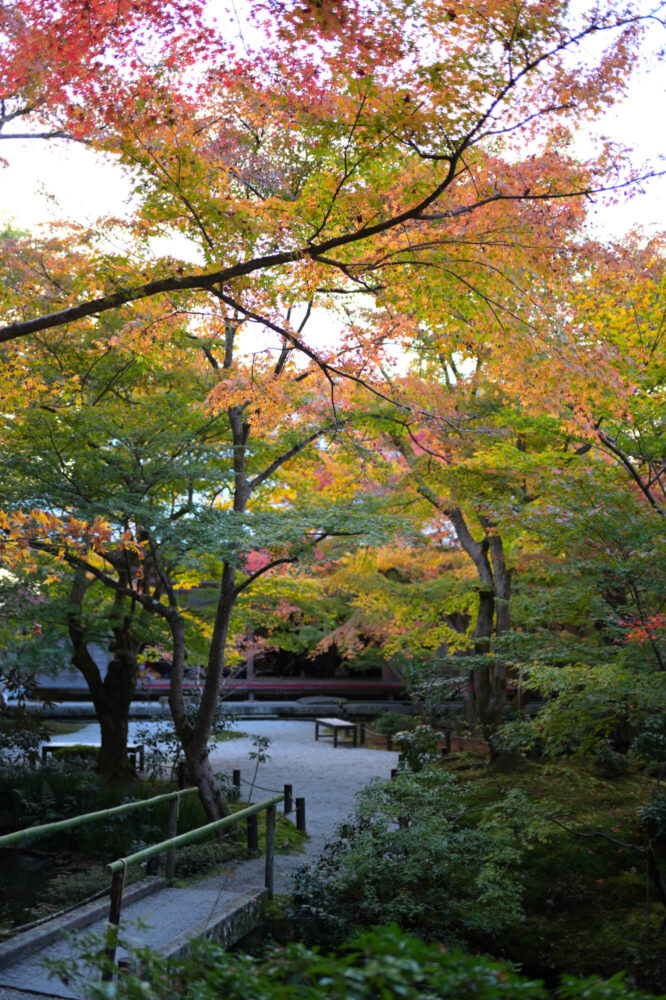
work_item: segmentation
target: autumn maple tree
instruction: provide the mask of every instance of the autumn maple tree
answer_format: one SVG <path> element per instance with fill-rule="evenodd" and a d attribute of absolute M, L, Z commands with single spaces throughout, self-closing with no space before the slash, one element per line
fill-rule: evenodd
<path fill-rule="evenodd" d="M 0 6 L 3 137 L 32 136 L 81 142 L 111 158 L 133 180 L 133 209 L 125 217 L 101 219 L 93 230 L 67 224 L 46 235 L 12 233 L 0 243 L 2 364 L 7 384 L 5 435 L 22 455 L 23 466 L 3 529 L 5 549 L 63 558 L 72 570 L 113 591 L 117 623 L 125 622 L 127 691 L 136 667 L 137 621 L 144 613 L 160 619 L 174 645 L 170 705 L 189 765 L 211 816 L 226 809 L 205 753 L 236 602 L 254 582 L 340 529 L 337 515 L 277 502 L 268 492 L 292 462 L 346 432 L 358 447 L 356 387 L 389 413 L 372 435 L 392 450 L 420 503 L 453 526 L 480 579 L 473 637 L 483 658 L 492 636 L 508 631 L 511 575 L 495 510 L 468 489 L 486 405 L 516 396 L 526 409 L 545 406 L 582 435 L 575 445 L 625 449 L 627 470 L 636 468 L 633 435 L 601 431 L 599 401 L 588 390 L 600 354 L 594 338 L 580 335 L 587 303 L 574 297 L 598 256 L 572 267 L 584 244 L 584 196 L 623 188 L 650 172 L 600 136 L 589 160 L 578 159 L 572 138 L 621 96 L 652 16 L 608 3 L 577 12 L 564 3 L 480 1 L 458 6 L 440 2 L 251 6 L 252 38 L 233 40 L 198 3 L 66 3 L 57 8 L 27 0 Z M 182 684 L 189 626 L 179 592 L 189 559 L 203 575 L 207 554 L 217 596 L 202 703 L 193 729 L 184 714 Z M 485 694 L 486 662 L 476 678 L 477 713 L 489 732 L 502 714 L 506 669 L 500 662 Z M 40 462 L 28 457 L 42 422 L 53 436 L 51 496 L 38 490 Z M 343 321 L 341 333 L 316 336 L 325 309 Z M 652 453 L 642 473 L 653 493 L 658 479 Z M 255 569 L 244 560 L 252 549 L 270 553 Z M 180 428 L 158 418 L 174 402 Z M 70 462 L 86 487 L 70 489 Z M 585 63 L 577 55 L 586 42 L 594 43 Z M 607 394 L 616 369 L 603 367 Z M 403 378 L 404 358 L 415 361 L 412 374 Z"/>
<path fill-rule="evenodd" d="M 126 72 L 176 45 L 186 31 L 192 46 L 196 46 L 195 26 L 201 19 L 201 5 L 191 1 L 163 4 L 148 0 L 118 2 L 69 0 L 57 6 L 43 1 L 6 0 L 0 7 L 0 140 L 23 140 L 69 138 L 88 141 L 90 137 L 79 125 L 88 99 L 102 99 L 113 86 L 119 71 Z"/>
<path fill-rule="evenodd" d="M 637 505 L 636 536 L 658 538 L 663 510 L 663 261 L 660 238 L 645 242 L 634 236 L 622 245 L 601 247 L 588 241 L 576 218 L 561 223 L 560 238 L 569 251 L 545 269 L 531 247 L 529 314 L 505 311 L 501 350 L 488 314 L 500 301 L 504 282 L 519 287 L 520 276 L 506 267 L 502 277 L 488 276 L 472 302 L 433 277 L 405 303 L 409 316 L 399 315 L 400 281 L 384 289 L 385 312 L 365 316 L 379 342 L 389 331 L 410 332 L 411 373 L 389 377 L 392 405 L 356 401 L 364 432 L 358 440 L 386 465 L 385 481 L 399 491 L 394 502 L 429 506 L 432 520 L 422 513 L 421 522 L 434 545 L 437 517 L 470 559 L 478 576 L 476 610 L 461 601 L 456 620 L 464 636 L 451 644 L 459 656 L 466 644 L 469 658 L 465 694 L 467 722 L 480 722 L 489 737 L 502 721 L 512 664 L 521 659 L 512 626 L 512 590 L 517 575 L 535 559 L 533 535 L 552 538 L 550 515 L 569 522 L 581 521 L 573 551 L 586 553 L 596 569 L 588 571 L 588 599 L 600 617 L 592 636 L 619 620 L 653 650 L 656 670 L 661 670 L 661 601 L 658 580 L 639 582 L 638 558 L 632 584 L 612 584 L 610 548 L 606 567 L 594 541 L 599 521 L 590 513 L 590 538 L 585 539 L 583 512 L 599 503 L 584 488 L 610 474 L 616 507 L 609 505 L 609 520 L 617 522 L 624 488 L 628 511 Z M 422 621 L 442 643 L 435 659 L 446 662 L 445 619 L 452 620 L 450 603 L 440 599 L 440 628 L 423 611 L 412 618 L 410 633 L 416 647 Z M 553 609 L 554 622 L 536 624 L 539 615 L 529 614 L 529 629 L 548 649 L 562 613 Z M 553 479 L 570 483 L 567 504 L 548 504 Z M 383 646 L 395 649 L 400 625 L 397 613 L 392 626 L 384 627 Z M 572 618 L 561 627 L 587 634 L 572 604 Z M 561 555 L 550 544 L 541 556 L 556 567 Z M 464 661 L 456 658 L 448 667 L 464 674 Z M 595 661 L 594 642 L 587 642 L 585 655 Z M 524 633 L 526 618 L 523 604 L 518 628 Z M 375 583 L 378 605 L 383 584 Z"/>
<path fill-rule="evenodd" d="M 661 236 L 648 240 L 632 235 L 621 244 L 600 246 L 578 239 L 578 254 L 541 275 L 533 268 L 534 304 L 545 289 L 549 298 L 535 315 L 540 325 L 529 339 L 521 337 L 514 352 L 491 350 L 478 338 L 477 357 L 467 354 L 467 376 L 455 371 L 464 355 L 446 357 L 448 319 L 423 335 L 430 401 L 443 381 L 446 392 L 427 419 L 415 413 L 401 422 L 400 438 L 394 441 L 413 469 L 414 488 L 456 522 L 458 513 L 450 497 L 457 497 L 482 530 L 472 557 L 487 553 L 488 569 L 493 569 L 492 553 L 502 536 L 510 539 L 519 587 L 533 586 L 528 613 L 524 596 L 519 601 L 519 635 L 498 623 L 488 633 L 495 657 L 484 667 L 482 681 L 500 676 L 498 707 L 503 707 L 506 663 L 531 664 L 528 674 L 539 692 L 558 696 L 550 703 L 553 720 L 569 705 L 568 740 L 574 745 L 573 729 L 585 728 L 583 704 L 602 706 L 581 743 L 608 734 L 614 724 L 617 739 L 628 743 L 627 728 L 653 712 L 661 697 L 664 657 L 662 629 L 663 587 L 657 554 L 663 543 L 663 376 L 664 336 L 663 256 Z M 491 574 L 486 574 L 490 599 L 502 594 Z M 533 566 L 539 558 L 550 568 L 540 578 Z M 467 343 L 477 336 L 478 323 L 468 322 Z M 474 629 L 480 635 L 484 616 L 478 614 Z M 508 625 L 510 590 L 504 594 Z M 475 679 L 475 697 L 484 690 Z M 505 324 L 509 339 L 517 330 Z M 432 378 L 438 365 L 444 373 Z"/>
<path fill-rule="evenodd" d="M 443 251 L 452 279 L 463 282 L 493 265 L 495 220 L 519 228 L 523 217 L 559 201 L 568 212 L 578 196 L 628 183 L 638 172 L 600 140 L 596 158 L 579 164 L 566 149 L 571 130 L 595 117 L 621 93 L 636 56 L 643 22 L 636 10 L 618 11 L 612 3 L 576 15 L 564 4 L 502 3 L 471 3 L 460 9 L 435 2 L 340 9 L 344 29 L 305 39 L 295 11 L 265 15 L 255 9 L 257 41 L 247 55 L 210 24 L 201 42 L 201 12 L 195 7 L 165 7 L 162 29 L 184 22 L 192 31 L 176 33 L 168 44 L 160 35 L 160 15 L 150 7 L 117 8 L 118 27 L 110 26 L 110 4 L 91 4 L 101 31 L 103 56 L 84 80 L 79 56 L 65 85 L 61 84 L 62 65 L 51 52 L 43 56 L 42 75 L 67 95 L 52 101 L 59 128 L 64 113 L 80 139 L 116 158 L 134 177 L 142 208 L 131 236 L 149 249 L 151 235 L 185 232 L 200 244 L 199 265 L 146 255 L 127 271 L 100 259 L 93 261 L 87 285 L 48 304 L 35 288 L 18 287 L 7 303 L 1 341 L 117 310 L 130 322 L 134 302 L 157 295 L 168 314 L 166 296 L 190 290 L 217 295 L 245 316 L 276 322 L 275 308 L 309 300 L 317 290 L 323 305 L 336 282 L 346 289 L 376 287 L 390 271 L 426 269 L 433 255 Z M 19 87 L 31 51 L 17 34 L 5 57 Z M 574 61 L 579 44 L 593 36 L 600 55 L 583 66 Z M 36 5 L 40 41 L 44 39 L 48 11 Z M 130 57 L 120 61 L 103 45 L 121 44 Z M 157 18 L 155 37 L 141 26 L 141 16 Z M 72 19 L 73 45 L 81 45 L 81 19 Z M 487 260 L 470 259 L 469 247 L 484 246 Z M 308 353 L 308 347 L 289 327 L 284 334 Z M 48 116 L 51 105 L 38 99 L 39 114 Z M 333 359 L 324 351 L 320 361 L 334 369 Z M 131 55 L 147 36 L 146 53 Z"/>
<path fill-rule="evenodd" d="M 310 466 L 316 466 L 318 452 L 339 431 L 316 375 L 294 369 L 285 351 L 268 358 L 243 355 L 241 320 L 210 315 L 197 331 L 173 327 L 168 357 L 120 331 L 112 333 L 100 355 L 96 336 L 68 338 L 57 332 L 38 335 L 7 372 L 3 395 L 4 409 L 2 471 L 8 502 L 0 520 L 2 563 L 12 576 L 34 574 L 50 559 L 52 579 L 65 593 L 62 625 L 73 647 L 73 662 L 87 682 L 102 731 L 101 770 L 114 778 L 126 771 L 127 719 L 138 676 L 138 654 L 145 644 L 167 641 L 173 652 L 169 703 L 191 775 L 211 816 L 227 809 L 207 758 L 208 737 L 228 661 L 231 622 L 237 600 L 266 572 L 295 563 L 325 537 L 341 533 L 349 540 L 365 534 L 363 513 L 355 514 L 329 498 L 323 503 L 302 487 L 296 493 L 279 484 L 283 469 L 311 450 Z M 207 664 L 195 723 L 185 709 L 183 681 L 187 654 Z M 103 677 L 89 648 L 94 640 L 113 654 Z M 191 603 L 187 595 L 194 586 L 210 599 Z"/>
<path fill-rule="evenodd" d="M 179 354 L 183 375 L 152 365 L 149 382 L 146 359 L 126 350 L 108 347 L 101 356 L 85 338 L 63 341 L 60 337 L 32 343 L 30 352 L 22 358 L 25 368 L 4 381 L 3 467 L 5 490 L 3 521 L 3 565 L 26 580 L 46 562 L 51 562 L 46 589 L 51 602 L 41 613 L 52 620 L 60 597 L 60 630 L 71 642 L 73 664 L 84 674 L 101 728 L 100 771 L 115 778 L 129 769 L 126 753 L 128 713 L 137 682 L 139 650 L 146 644 L 168 638 L 168 627 L 152 609 L 160 593 L 149 537 L 172 573 L 182 558 L 170 521 L 177 525 L 187 512 L 181 509 L 203 469 L 211 467 L 210 452 L 219 445 L 215 420 L 200 413 L 198 402 L 190 407 L 184 353 Z M 99 672 L 90 644 L 109 650 L 106 673 Z M 181 543 L 196 548 L 195 534 L 181 530 Z"/>

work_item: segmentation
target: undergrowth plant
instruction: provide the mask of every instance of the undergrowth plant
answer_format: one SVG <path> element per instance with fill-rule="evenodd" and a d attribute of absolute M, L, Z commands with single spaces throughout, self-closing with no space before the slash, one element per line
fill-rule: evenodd
<path fill-rule="evenodd" d="M 302 868 L 295 874 L 292 914 L 307 942 L 334 942 L 382 920 L 395 921 L 401 928 L 450 944 L 482 938 L 488 942 L 522 919 L 521 890 L 517 873 L 523 856 L 523 834 L 530 821 L 533 810 L 523 793 L 512 793 L 488 808 L 469 812 L 464 786 L 455 777 L 430 766 L 419 772 L 399 771 L 395 781 L 375 781 L 359 792 L 353 817 L 337 830 L 338 839 L 328 844 L 317 863 Z"/>
<path fill-rule="evenodd" d="M 438 749 L 438 742 L 441 738 L 441 733 L 426 723 L 419 723 L 412 729 L 404 729 L 395 734 L 395 741 L 400 751 L 400 766 L 409 768 L 413 772 L 419 771 L 427 764 L 432 763 L 437 759 Z"/>
<path fill-rule="evenodd" d="M 270 738 L 266 736 L 256 735 L 252 739 L 253 750 L 248 753 L 249 760 L 255 764 L 254 771 L 248 795 L 248 802 L 251 802 L 254 789 L 260 765 L 265 763 L 272 758 L 267 751 L 271 744 Z"/>
<path fill-rule="evenodd" d="M 298 943 L 271 949 L 259 960 L 241 952 L 230 954 L 221 944 L 203 939 L 194 940 L 189 955 L 171 960 L 148 948 L 133 948 L 129 942 L 122 942 L 131 955 L 130 967 L 119 976 L 106 957 L 102 938 L 87 935 L 79 961 L 72 967 L 71 960 L 49 963 L 50 969 L 86 1000 L 172 1000 L 176 996 L 184 1000 L 345 1000 L 511 1000 L 650 1000 L 651 995 L 626 985 L 621 974 L 610 979 L 565 977 L 558 988 L 547 991 L 542 982 L 521 976 L 502 962 L 423 942 L 393 926 L 375 928 L 346 942 L 336 953 L 322 953 Z M 102 983 L 103 972 L 110 980 Z"/>
<path fill-rule="evenodd" d="M 46 723 L 41 715 L 25 712 L 18 712 L 11 714 L 0 714 L 0 765 L 22 763 L 33 767 L 39 759 L 40 745 L 49 741 L 52 734 L 52 728 Z"/>

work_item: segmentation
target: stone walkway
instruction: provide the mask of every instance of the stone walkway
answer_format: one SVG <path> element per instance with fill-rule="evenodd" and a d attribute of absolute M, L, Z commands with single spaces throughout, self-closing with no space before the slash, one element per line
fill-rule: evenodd
<path fill-rule="evenodd" d="M 304 852 L 296 855 L 276 855 L 275 892 L 288 892 L 291 873 L 298 867 L 315 859 L 336 828 L 351 812 L 355 793 L 374 777 L 388 778 L 397 761 L 397 753 L 354 748 L 346 743 L 334 748 L 330 739 L 314 741 L 314 723 L 310 721 L 276 720 L 243 720 L 234 725 L 247 736 L 220 744 L 212 757 L 216 769 L 230 775 L 234 769 L 241 769 L 242 797 L 247 799 L 254 771 L 254 763 L 247 758 L 253 749 L 252 736 L 266 736 L 272 741 L 267 751 L 271 759 L 259 766 L 252 802 L 282 791 L 285 782 L 292 785 L 294 798 L 303 796 L 306 801 L 306 823 L 309 836 Z M 256 891 L 263 886 L 264 860 L 259 858 L 238 865 L 229 876 L 225 875 L 222 886 L 219 876 L 198 882 L 190 889 L 177 890 L 183 901 L 175 903 L 177 909 L 187 910 L 193 901 L 218 890 L 242 893 Z M 35 958 L 0 971 L 0 1000 L 36 1000 L 64 995 L 52 983 L 51 990 L 43 974 L 35 981 Z M 98 728 L 93 724 L 67 738 L 59 738 L 60 742 L 84 743 L 98 740 Z M 159 909 L 160 893 L 151 897 L 150 911 Z M 134 739 L 135 725 L 131 726 L 130 741 Z M 191 890 L 192 900 L 187 900 Z"/>

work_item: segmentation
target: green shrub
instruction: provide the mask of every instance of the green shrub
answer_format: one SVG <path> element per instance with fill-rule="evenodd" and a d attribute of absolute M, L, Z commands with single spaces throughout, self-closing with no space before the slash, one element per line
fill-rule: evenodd
<path fill-rule="evenodd" d="M 633 759 L 644 762 L 661 763 L 666 761 L 666 728 L 664 724 L 664 720 L 661 718 L 653 721 L 641 731 L 632 743 L 629 754 Z"/>
<path fill-rule="evenodd" d="M 419 773 L 399 772 L 395 782 L 374 781 L 359 793 L 354 819 L 338 829 L 340 839 L 327 846 L 318 862 L 295 873 L 292 912 L 297 925 L 307 941 L 331 943 L 378 922 L 390 921 L 427 938 L 453 943 L 480 937 L 490 940 L 522 918 L 520 882 L 516 874 L 521 860 L 520 836 L 528 810 L 522 793 L 509 793 L 501 803 L 466 816 L 466 801 L 461 784 L 454 776 L 429 767 Z"/>
<path fill-rule="evenodd" d="M 556 992 L 547 992 L 540 981 L 529 980 L 492 959 L 445 950 L 402 933 L 397 927 L 378 927 L 348 942 L 337 954 L 323 954 L 294 943 L 281 950 L 274 949 L 259 961 L 245 954 L 229 954 L 219 943 L 202 940 L 195 941 L 189 956 L 167 962 L 160 954 L 149 949 L 131 950 L 133 968 L 110 982 L 100 982 L 103 969 L 111 973 L 100 939 L 89 936 L 85 953 L 73 971 L 71 961 L 48 964 L 86 1000 L 172 1000 L 177 996 L 184 1000 L 357 1000 L 541 1000 L 554 996 L 561 1000 L 650 1000 L 649 994 L 626 987 L 620 975 L 611 980 L 567 978 Z M 91 966 L 98 974 L 90 975 Z"/>
<path fill-rule="evenodd" d="M 103 783 L 94 770 L 75 762 L 51 763 L 36 768 L 19 764 L 0 764 L 0 799 L 3 803 L 3 825 L 8 830 L 39 824 L 95 810 L 103 793 Z"/>
<path fill-rule="evenodd" d="M 606 778 L 611 779 L 619 777 L 627 772 L 628 762 L 625 756 L 614 751 L 609 741 L 601 741 L 595 749 L 593 757 L 594 767 Z"/>
<path fill-rule="evenodd" d="M 639 810 L 639 815 L 641 820 L 645 825 L 650 836 L 657 839 L 666 840 L 666 795 L 662 794 L 653 796 L 650 801 Z"/>
<path fill-rule="evenodd" d="M 84 765 L 91 766 L 95 766 L 99 756 L 100 748 L 86 745 L 73 744 L 62 748 L 55 751 L 52 756 L 55 761 L 73 761 Z"/>
<path fill-rule="evenodd" d="M 413 729 L 400 731 L 395 734 L 395 741 L 400 751 L 400 764 L 409 768 L 414 772 L 420 771 L 426 764 L 434 762 L 438 755 L 438 743 L 442 736 L 440 732 L 427 724 L 419 723 Z"/>
<path fill-rule="evenodd" d="M 512 754 L 517 754 L 534 759 L 542 755 L 543 748 L 533 719 L 517 719 L 504 723 L 492 739 L 497 751 Z"/>
<path fill-rule="evenodd" d="M 173 786 L 142 781 L 116 784 L 107 784 L 88 763 L 66 757 L 63 761 L 53 760 L 38 768 L 5 765 L 0 767 L 0 798 L 3 802 L 3 827 L 9 831 L 110 808 L 134 800 L 148 798 L 172 790 Z M 85 824 L 49 837 L 48 842 L 66 847 L 105 861 L 109 860 L 109 845 L 116 856 L 127 854 L 147 844 L 165 838 L 167 829 L 168 803 L 160 803 L 155 806 Z M 181 830 L 205 823 L 205 814 L 196 796 L 188 796 L 181 803 Z"/>
<path fill-rule="evenodd" d="M 40 747 L 42 743 L 49 741 L 52 731 L 51 727 L 46 723 L 40 715 L 26 712 L 17 712 L 13 714 L 0 714 L 0 766 L 16 764 L 34 764 L 39 758 Z"/>

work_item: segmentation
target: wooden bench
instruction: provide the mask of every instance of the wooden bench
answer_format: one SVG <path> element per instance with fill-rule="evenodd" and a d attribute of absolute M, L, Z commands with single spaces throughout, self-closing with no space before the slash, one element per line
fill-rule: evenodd
<path fill-rule="evenodd" d="M 320 727 L 332 730 L 333 746 L 337 748 L 338 742 L 338 732 L 352 732 L 353 746 L 357 747 L 357 724 L 338 718 L 317 718 L 315 721 L 315 740 L 320 739 Z M 322 734 L 322 738 L 330 735 L 332 734 Z"/>
<path fill-rule="evenodd" d="M 99 749 L 101 745 L 98 743 L 92 743 L 78 744 L 55 742 L 50 742 L 41 746 L 41 751 L 42 763 L 45 763 L 48 755 L 56 752 L 62 749 L 72 748 L 76 746 L 95 748 Z M 128 744 L 127 749 L 128 755 L 135 770 L 137 765 L 137 756 L 139 761 L 140 771 L 144 770 L 144 744 Z"/>

